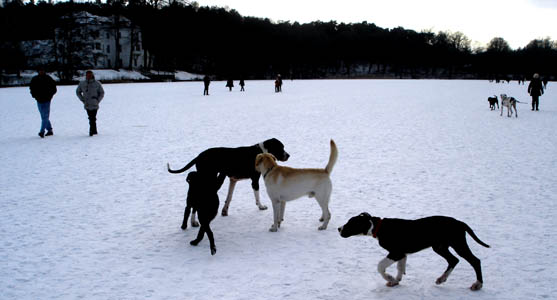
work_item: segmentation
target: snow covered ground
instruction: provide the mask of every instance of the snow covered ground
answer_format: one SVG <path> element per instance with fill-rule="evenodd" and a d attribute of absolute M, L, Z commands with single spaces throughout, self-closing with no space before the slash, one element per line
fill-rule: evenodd
<path fill-rule="evenodd" d="M 50 109 L 55 135 L 41 140 L 37 135 L 40 123 L 36 104 L 25 87 L 0 89 L 0 266 L 0 299 L 447 299 L 551 299 L 557 296 L 557 153 L 557 87 L 550 84 L 541 101 L 541 112 L 530 112 L 530 104 L 518 104 L 519 118 L 509 118 L 489 109 L 486 97 L 504 92 L 528 103 L 526 85 L 489 83 L 485 81 L 400 80 L 317 80 L 313 81 L 285 81 L 282 94 L 274 94 L 273 81 L 246 81 L 246 92 L 228 91 L 224 82 L 212 82 L 210 96 L 202 96 L 202 82 L 122 84 L 105 84 L 106 95 L 98 115 L 99 136 L 89 137 L 87 118 L 72 86 L 60 86 Z M 277 234 L 267 231 L 272 223 L 272 210 L 258 211 L 248 180 L 238 183 L 228 217 L 218 216 L 212 223 L 218 251 L 211 257 L 207 237 L 196 248 L 189 245 L 198 229 L 179 229 L 187 191 L 186 174 L 168 174 L 165 163 L 180 168 L 208 147 L 253 145 L 273 136 L 281 140 L 292 157 L 285 165 L 296 167 L 324 167 L 329 156 L 329 138 L 336 140 L 340 156 L 333 171 L 332 218 L 327 231 L 318 231 L 320 210 L 314 199 L 303 198 L 287 204 L 284 222 Z M 487 250 L 468 238 L 471 249 L 482 261 L 485 288 L 476 293 L 467 289 L 476 280 L 471 266 L 462 260 L 445 284 L 437 286 L 434 281 L 446 269 L 446 261 L 429 249 L 408 257 L 407 275 L 398 287 L 389 288 L 376 270 L 377 263 L 387 254 L 372 237 L 341 239 L 336 229 L 362 210 L 381 217 L 417 218 L 432 215 L 448 215 L 467 222 L 481 239 L 493 247 Z M 227 192 L 227 181 L 219 193 L 222 207 Z M 262 180 L 262 203 L 270 204 Z"/>

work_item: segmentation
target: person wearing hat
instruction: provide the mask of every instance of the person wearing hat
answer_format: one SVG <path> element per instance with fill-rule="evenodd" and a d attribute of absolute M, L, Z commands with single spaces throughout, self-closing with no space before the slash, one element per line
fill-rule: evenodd
<path fill-rule="evenodd" d="M 46 72 L 44 68 L 39 68 L 38 75 L 34 76 L 31 81 L 29 88 L 32 96 L 37 102 L 38 109 L 41 117 L 41 127 L 38 135 L 42 138 L 53 135 L 53 131 L 51 123 L 49 119 L 50 113 L 50 105 L 54 94 L 56 94 L 57 90 L 55 82 Z M 45 135 L 45 130 L 47 131 Z"/>
<path fill-rule="evenodd" d="M 538 73 L 533 74 L 533 78 L 530 82 L 528 88 L 528 93 L 531 95 L 532 99 L 532 111 L 536 110 L 537 112 L 539 109 L 539 97 L 544 94 L 542 93 L 544 92 L 540 78 Z"/>
<path fill-rule="evenodd" d="M 97 134 L 97 127 L 96 120 L 97 112 L 99 108 L 99 104 L 102 100 L 104 96 L 104 90 L 100 82 L 96 80 L 92 71 L 88 70 L 86 73 L 86 79 L 80 82 L 76 90 L 76 94 L 79 99 L 83 104 L 88 116 L 90 126 L 89 135 L 92 136 Z"/>

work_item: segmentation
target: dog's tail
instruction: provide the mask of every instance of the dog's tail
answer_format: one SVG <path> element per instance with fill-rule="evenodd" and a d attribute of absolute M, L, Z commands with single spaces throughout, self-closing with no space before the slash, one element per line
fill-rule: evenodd
<path fill-rule="evenodd" d="M 197 157 L 196 157 L 189 163 L 184 167 L 182 169 L 176 170 L 172 170 L 169 165 L 169 163 L 167 163 L 167 166 L 168 172 L 175 174 L 179 173 L 183 173 L 184 172 L 193 166 L 197 161 Z"/>
<path fill-rule="evenodd" d="M 329 160 L 327 165 L 325 168 L 326 172 L 330 174 L 336 162 L 338 155 L 338 151 L 335 143 L 331 138 L 330 144 L 331 150 Z"/>
<path fill-rule="evenodd" d="M 485 243 L 478 238 L 475 234 L 473 230 L 466 224 L 464 224 L 465 226 L 465 231 L 479 244 L 487 248 L 490 248 L 490 246 Z"/>

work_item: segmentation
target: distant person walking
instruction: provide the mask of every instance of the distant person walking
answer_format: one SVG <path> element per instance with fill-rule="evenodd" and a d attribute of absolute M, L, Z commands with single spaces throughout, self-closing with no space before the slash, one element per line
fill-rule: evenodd
<path fill-rule="evenodd" d="M 241 90 L 239 91 L 245 91 L 244 86 L 245 86 L 245 82 L 243 78 L 241 79 L 240 80 L 239 85 L 241 86 Z"/>
<path fill-rule="evenodd" d="M 97 112 L 99 108 L 99 104 L 102 100 L 104 96 L 104 90 L 100 82 L 96 80 L 92 71 L 88 70 L 86 73 L 86 79 L 80 82 L 76 90 L 77 98 L 83 103 L 89 119 L 90 128 L 89 131 L 89 135 L 92 136 L 97 134 L 97 127 L 96 120 Z"/>
<path fill-rule="evenodd" d="M 280 74 L 278 74 L 276 79 L 275 82 L 275 92 L 282 92 L 282 79 Z"/>
<path fill-rule="evenodd" d="M 542 83 L 539 77 L 539 74 L 535 73 L 532 79 L 529 84 L 528 89 L 528 93 L 531 95 L 532 99 L 532 111 L 536 110 L 537 111 L 538 111 L 539 103 L 539 98 L 542 94 L 543 96 L 544 89 L 543 91 Z"/>
<path fill-rule="evenodd" d="M 32 78 L 30 85 L 30 92 L 32 96 L 37 102 L 38 109 L 41 117 L 41 127 L 38 135 L 42 138 L 53 135 L 53 131 L 51 123 L 49 119 L 50 111 L 50 106 L 53 95 L 56 94 L 57 90 L 55 82 L 50 76 L 46 74 L 45 68 L 40 68 L 37 75 Z M 45 130 L 47 131 L 45 135 Z"/>
<path fill-rule="evenodd" d="M 204 94 L 202 95 L 209 95 L 209 91 L 210 79 L 208 75 L 205 75 L 203 79 L 204 85 Z"/>
<path fill-rule="evenodd" d="M 232 79 L 228 79 L 227 82 L 226 87 L 230 88 L 229 89 L 229 91 L 232 91 L 232 89 L 234 86 L 233 81 Z"/>

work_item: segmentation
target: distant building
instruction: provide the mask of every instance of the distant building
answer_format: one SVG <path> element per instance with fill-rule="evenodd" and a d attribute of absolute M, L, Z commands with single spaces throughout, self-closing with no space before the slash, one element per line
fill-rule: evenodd
<path fill-rule="evenodd" d="M 78 49 L 78 52 L 82 52 L 81 59 L 87 59 L 87 65 L 93 68 L 134 69 L 142 68 L 144 65 L 144 51 L 142 48 L 142 37 L 140 28 L 136 26 L 128 19 L 122 16 L 114 16 L 108 17 L 96 16 L 83 11 L 62 18 L 67 22 L 62 22 L 63 25 L 56 29 L 56 36 L 59 58 L 69 49 L 62 49 L 69 44 L 70 49 Z"/>
<path fill-rule="evenodd" d="M 21 47 L 26 58 L 28 67 L 32 68 L 42 65 L 51 65 L 63 68 L 80 69 L 139 69 L 144 67 L 145 61 L 145 52 L 142 46 L 142 36 L 140 28 L 123 16 L 112 16 L 108 17 L 98 16 L 84 11 L 64 16 L 53 34 L 54 38 L 50 40 L 22 41 Z"/>

